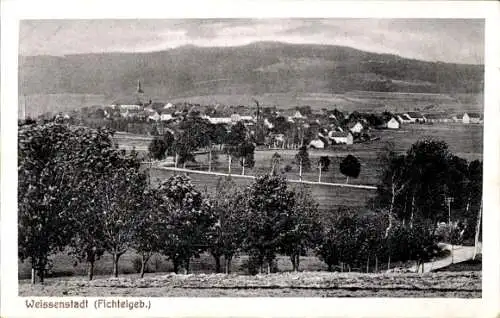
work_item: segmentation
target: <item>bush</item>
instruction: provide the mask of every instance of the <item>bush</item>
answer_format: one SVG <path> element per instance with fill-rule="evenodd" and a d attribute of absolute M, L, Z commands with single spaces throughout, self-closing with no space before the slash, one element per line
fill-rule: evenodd
<path fill-rule="evenodd" d="M 293 168 L 291 165 L 287 164 L 286 166 L 285 164 L 284 171 L 286 172 L 290 172 L 294 169 Z"/>

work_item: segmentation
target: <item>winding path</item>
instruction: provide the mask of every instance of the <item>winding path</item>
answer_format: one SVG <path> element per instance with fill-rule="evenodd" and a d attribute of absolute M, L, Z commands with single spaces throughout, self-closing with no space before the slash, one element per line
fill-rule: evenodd
<path fill-rule="evenodd" d="M 459 263 L 470 260 L 473 258 L 475 247 L 473 246 L 458 246 L 454 245 L 452 250 L 452 246 L 449 244 L 442 244 L 442 249 L 452 251 L 453 255 L 454 256 L 450 255 L 444 258 L 430 262 L 424 263 L 424 273 L 426 273 L 442 268 L 446 267 L 452 264 Z M 415 265 L 410 268 L 411 271 L 417 272 L 417 266 Z M 478 247 L 478 254 L 481 253 L 482 246 L 481 247 L 481 242 Z"/>

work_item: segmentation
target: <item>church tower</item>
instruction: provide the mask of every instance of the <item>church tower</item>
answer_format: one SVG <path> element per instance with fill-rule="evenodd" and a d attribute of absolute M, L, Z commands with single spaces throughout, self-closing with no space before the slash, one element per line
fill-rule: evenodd
<path fill-rule="evenodd" d="M 137 99 L 139 104 L 143 105 L 144 93 L 140 80 L 138 80 L 137 83 L 137 89 L 136 93 Z"/>

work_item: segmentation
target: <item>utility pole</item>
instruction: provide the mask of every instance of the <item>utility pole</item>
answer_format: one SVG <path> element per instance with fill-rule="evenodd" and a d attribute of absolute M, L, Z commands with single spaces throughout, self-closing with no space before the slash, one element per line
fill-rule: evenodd
<path fill-rule="evenodd" d="M 448 217 L 449 221 L 448 224 L 451 225 L 451 203 L 453 202 L 453 198 L 451 197 L 446 197 L 446 199 L 445 199 L 448 206 L 448 210 L 449 214 Z"/>
<path fill-rule="evenodd" d="M 478 213 L 478 216 L 476 229 L 475 238 L 474 251 L 472 259 L 474 260 L 476 256 L 478 251 L 479 239 L 479 235 L 481 227 L 482 209 L 482 200 L 480 206 Z"/>

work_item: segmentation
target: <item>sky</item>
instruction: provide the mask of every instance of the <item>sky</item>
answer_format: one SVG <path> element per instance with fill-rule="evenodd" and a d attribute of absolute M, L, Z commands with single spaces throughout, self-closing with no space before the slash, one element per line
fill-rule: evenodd
<path fill-rule="evenodd" d="M 484 64 L 484 20 L 459 19 L 299 19 L 238 19 L 126 20 L 24 20 L 20 22 L 19 54 L 24 56 L 35 55 L 61 55 L 85 53 L 118 52 L 144 52 L 165 50 L 185 45 L 208 46 L 233 46 L 244 45 L 257 41 L 276 41 L 289 43 L 326 44 L 346 46 L 370 52 L 395 54 L 404 57 L 430 61 L 472 64 Z"/>

